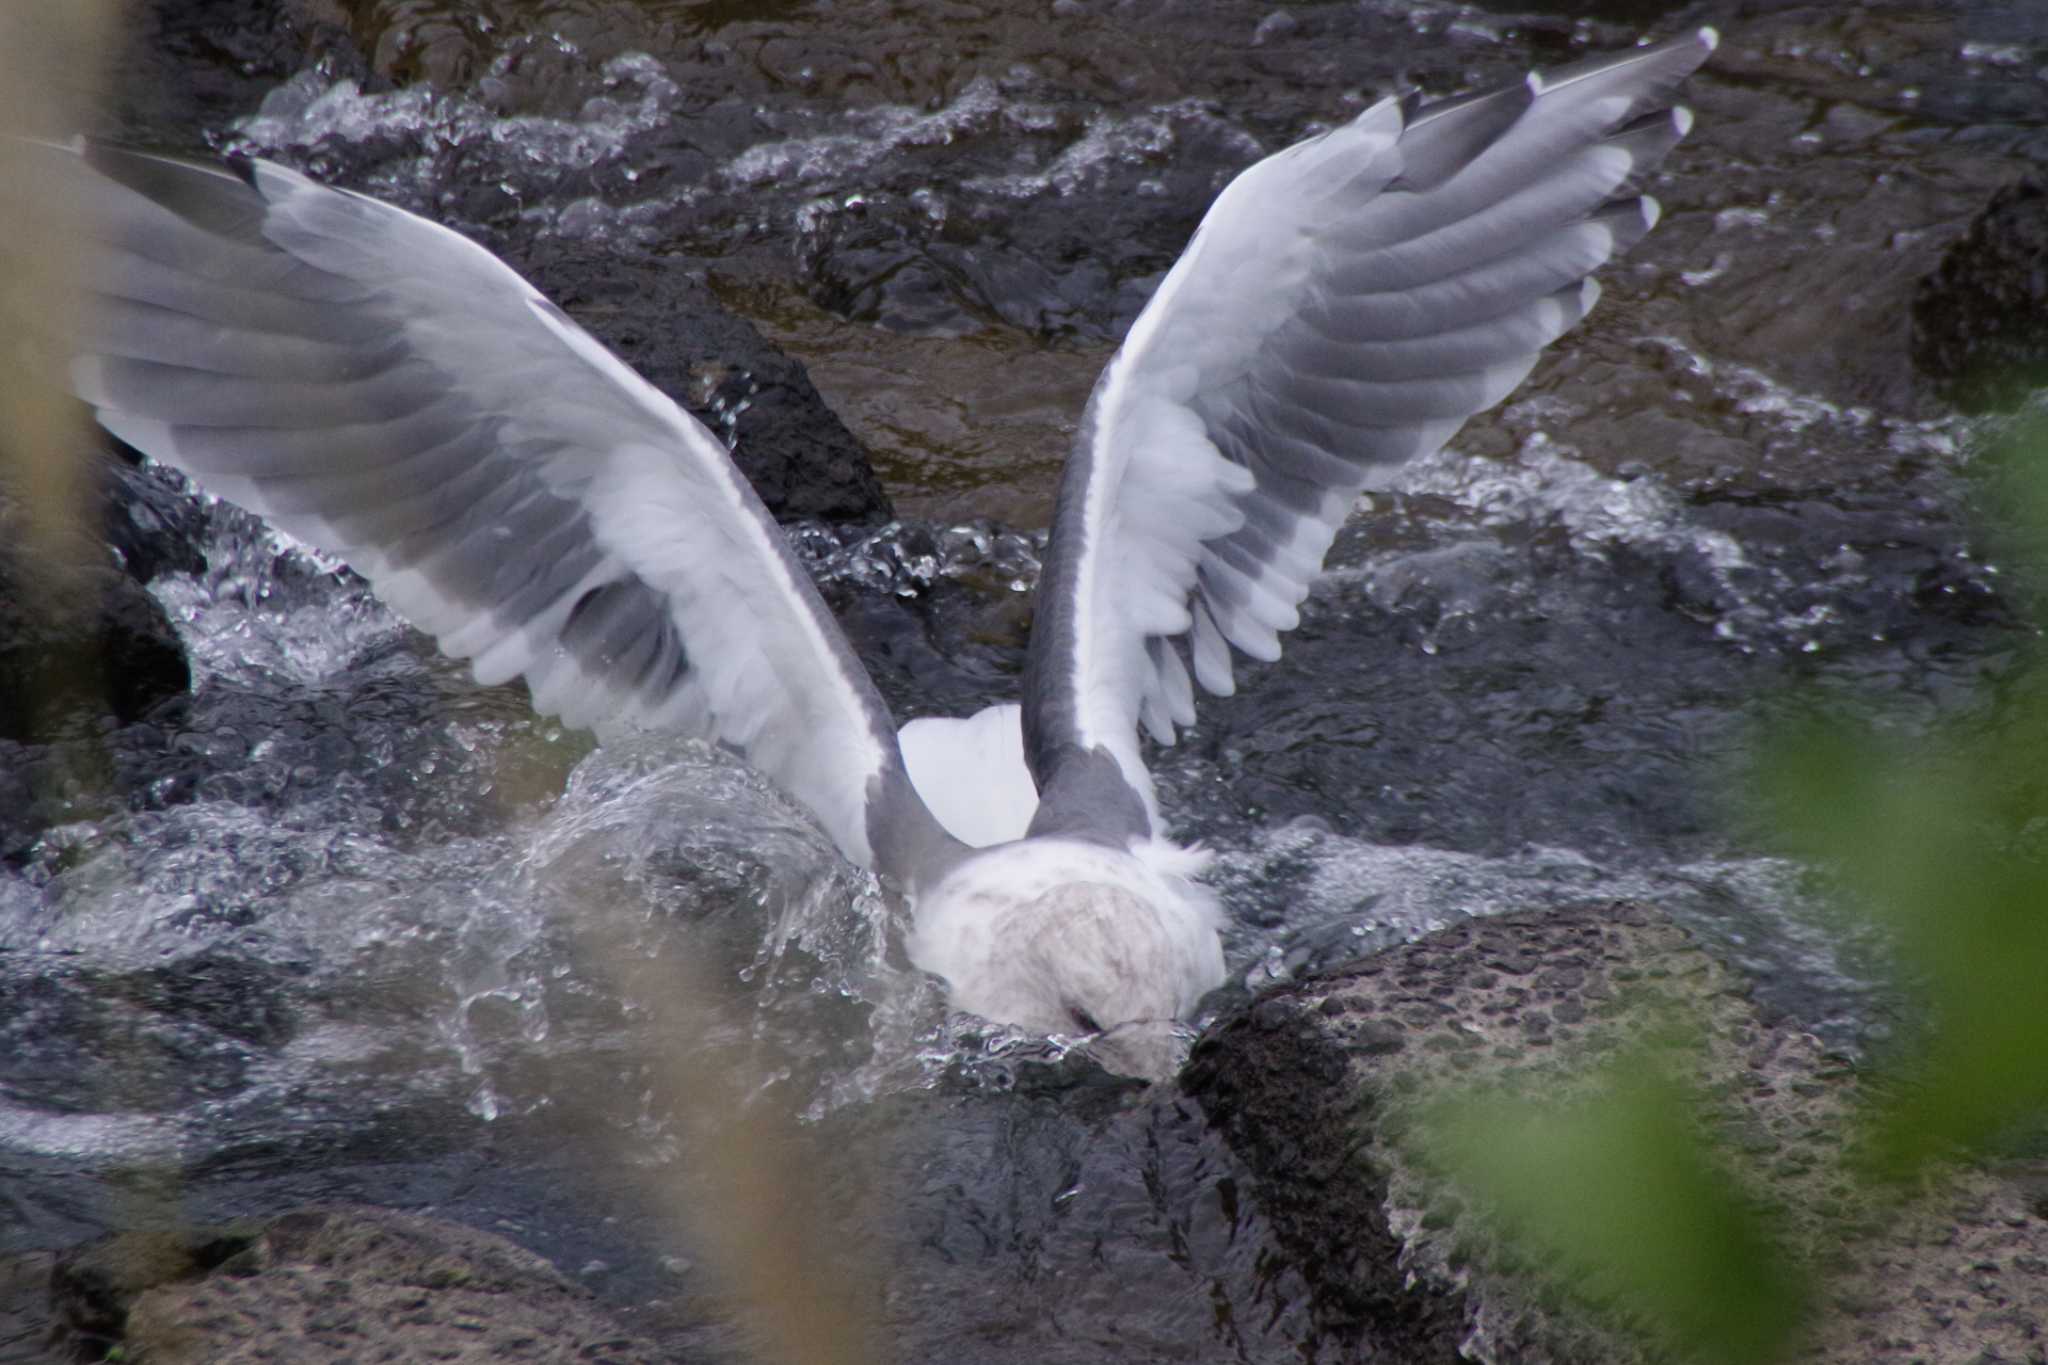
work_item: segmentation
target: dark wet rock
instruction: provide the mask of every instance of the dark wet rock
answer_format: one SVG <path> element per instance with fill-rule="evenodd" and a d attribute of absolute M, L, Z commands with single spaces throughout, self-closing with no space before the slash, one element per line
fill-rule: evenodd
<path fill-rule="evenodd" d="M 1733 770 L 1762 707 L 1823 663 L 1839 679 L 1865 679 L 1876 693 L 1892 686 L 1898 652 L 1977 675 L 1981 650 L 2018 648 L 2029 630 L 1998 571 L 1970 549 L 1970 530 L 1953 504 L 1929 503 L 1917 523 L 1902 524 L 1888 475 L 1865 484 L 1798 492 L 1737 482 L 1703 488 L 1619 535 L 1554 519 L 1540 507 L 1496 527 L 1432 526 L 1424 497 L 1381 497 L 1379 516 L 1355 520 L 1338 534 L 1330 576 L 1313 587 L 1281 666 L 1240 665 L 1238 695 L 1203 699 L 1199 727 L 1153 761 L 1176 816 L 1207 829 L 1315 816 L 1347 836 L 1500 855 L 1532 842 L 1604 852 L 1714 849 L 1726 825 L 1713 775 Z M 1617 483 L 1604 495 L 1625 504 L 1630 489 Z M 1741 563 L 1719 553 L 1739 543 Z"/>
<path fill-rule="evenodd" d="M 2048 1308 L 2048 1222 L 2030 1207 L 2026 1172 L 1959 1170 L 1893 1211 L 1858 1202 L 1843 1177 L 1856 1073 L 1790 1021 L 1758 1008 L 1741 981 L 1652 908 L 1602 903 L 1562 913 L 1507 915 L 1456 926 L 1357 964 L 1277 989 L 1209 1029 L 1181 1080 L 1256 1175 L 1252 1190 L 1273 1221 L 1278 1243 L 1310 1266 L 1319 1323 L 1348 1311 L 1359 1334 L 1400 1319 L 1429 1324 L 1431 1347 L 1393 1357 L 1622 1362 L 1654 1358 L 1611 1324 L 1568 1306 L 1504 1256 L 1483 1208 L 1434 1170 L 1410 1136 L 1420 1104 L 1443 1090 L 1510 1078 L 1530 1093 L 1561 1085 L 1588 1065 L 1690 1018 L 1703 1038 L 1693 1081 L 1714 1100 L 1718 1130 L 1768 1200 L 1783 1210 L 1783 1234 L 1823 1269 L 1822 1312 L 1810 1359 L 1861 1364 L 1880 1340 L 1907 1359 L 2029 1359 Z M 1397 1017 L 1404 1046 L 1385 1046 Z"/>
<path fill-rule="evenodd" d="M 138 972 L 111 992 L 135 1006 L 165 1015 L 189 1019 L 234 1042 L 262 1048 L 277 1048 L 289 1041 L 297 1027 L 285 988 L 291 971 L 213 950 L 182 957 L 173 963 Z"/>
<path fill-rule="evenodd" d="M 0 496 L 0 740 L 23 744 L 52 739 L 78 724 L 109 718 L 121 724 L 138 720 L 168 698 L 186 693 L 191 674 L 182 646 L 161 606 L 133 579 L 102 559 L 104 551 L 81 542 L 63 564 L 34 561 L 24 513 Z"/>
<path fill-rule="evenodd" d="M 1347 1056 L 1328 1027 L 1306 1017 L 1292 993 L 1267 998 L 1212 1028 L 1197 1045 L 1180 1082 L 1257 1177 L 1253 1189 L 1273 1222 L 1276 1238 L 1297 1259 L 1314 1290 L 1313 1315 L 1318 1328 L 1360 1358 L 1455 1362 L 1463 1329 L 1464 1297 L 1448 1284 L 1406 1285 L 1397 1265 L 1401 1244 L 1382 1212 L 1388 1196 L 1387 1172 L 1368 1159 L 1358 1135 L 1370 1123 L 1373 1101 L 1346 1082 Z"/>
<path fill-rule="evenodd" d="M 814 1135 L 848 1265 L 872 1267 L 887 1288 L 876 1299 L 888 1361 L 948 1360 L 970 1365 L 1090 1365 L 1105 1360 L 1349 1361 L 1363 1358 L 1327 1332 L 1311 1308 L 1312 1265 L 1276 1240 L 1272 1211 L 1250 1193 L 1250 1173 L 1195 1104 L 1166 1088 L 1143 1089 L 1071 1057 L 1064 1065 L 1019 1064 L 1006 1077 L 984 1068 L 980 1081 L 1001 1080 L 1009 1089 L 947 1089 L 885 1098 L 833 1115 Z"/>
<path fill-rule="evenodd" d="M 211 519 L 180 478 L 163 469 L 146 467 L 128 458 L 105 461 L 102 503 L 104 533 L 129 575 L 147 584 L 165 573 L 200 574 L 207 565 L 205 545 Z"/>
<path fill-rule="evenodd" d="M 443 1221 L 366 1207 L 316 1207 L 226 1229 L 159 1234 L 127 1233 L 62 1257 L 50 1280 L 59 1332 L 78 1360 L 97 1360 L 116 1343 L 132 1358 L 168 1365 L 217 1365 L 344 1356 L 358 1359 L 634 1363 L 670 1359 L 594 1305 L 590 1291 L 564 1277 L 546 1261 L 495 1235 Z"/>
<path fill-rule="evenodd" d="M 0 739 L 0 860 L 14 862 L 25 858 L 32 845 L 52 827 L 105 813 L 109 806 L 101 779 L 104 770 L 98 755 L 80 751 L 85 745 L 27 746 Z"/>
<path fill-rule="evenodd" d="M 265 90 L 330 53 L 348 69 L 361 64 L 351 54 L 341 7 L 327 0 L 146 0 L 122 10 L 124 28 L 108 74 L 107 133 L 161 145 L 168 137 L 179 150 L 202 151 L 204 132 L 253 109 Z"/>
<path fill-rule="evenodd" d="M 52 1324 L 49 1307 L 49 1278 L 57 1257 L 48 1251 L 0 1255 L 0 1359 L 15 1365 L 44 1365 L 54 1359 L 48 1342 Z"/>
<path fill-rule="evenodd" d="M 126 723 L 140 718 L 165 699 L 183 694 L 191 681 L 183 650 L 161 607 L 140 586 L 111 566 L 96 565 L 78 570 L 77 596 L 62 604 L 51 588 L 37 589 L 31 576 L 10 569 L 0 589 L 0 736 L 21 743 L 62 730 L 69 717 L 106 713 Z"/>
<path fill-rule="evenodd" d="M 63 1112 L 87 1112 L 112 1104 L 131 1114 L 174 1112 L 188 1104 L 243 1092 L 297 1030 L 306 1010 L 290 971 L 205 951 L 132 972 L 91 972 L 53 955 L 34 974 L 0 970 L 0 1043 L 10 1058 L 8 1085 L 41 1093 Z M 13 968 L 18 960 L 0 949 L 0 969 Z"/>
<path fill-rule="evenodd" d="M 2011 410 L 2048 382 L 2048 185 L 2030 178 L 2001 189 L 1971 224 L 1966 235 L 1947 249 L 1937 270 L 1923 280 L 1912 302 L 1914 362 L 1945 400 L 1966 411 Z"/>
<path fill-rule="evenodd" d="M 1233 137 L 1205 110 L 1184 109 L 1165 119 L 1177 155 L 1155 168 L 1144 196 L 1110 192 L 1102 185 L 1069 195 L 1024 197 L 1006 205 L 1001 217 L 984 213 L 965 223 L 937 217 L 922 200 L 930 191 L 854 194 L 839 204 L 825 202 L 803 216 L 796 246 L 807 292 L 819 306 L 848 319 L 927 336 L 966 336 L 1002 324 L 1052 340 L 1103 343 L 1120 339 L 1181 250 L 1217 188 L 1257 155 L 1257 148 L 1240 136 Z"/>
<path fill-rule="evenodd" d="M 783 520 L 812 519 L 839 522 L 873 522 L 887 519 L 891 507 L 860 442 L 825 404 L 800 365 L 746 321 L 721 306 L 703 282 L 672 261 L 620 252 L 598 253 L 558 242 L 505 244 L 507 257 L 531 281 L 656 387 L 669 394 L 729 443 L 735 460 L 773 514 Z"/>

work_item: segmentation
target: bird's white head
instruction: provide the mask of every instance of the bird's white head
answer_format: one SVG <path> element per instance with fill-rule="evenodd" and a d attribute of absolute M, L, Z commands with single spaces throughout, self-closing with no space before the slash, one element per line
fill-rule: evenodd
<path fill-rule="evenodd" d="M 981 851 L 916 900 L 910 949 L 917 965 L 946 979 L 954 1006 L 1000 1023 L 1053 1033 L 1096 1033 L 1135 1021 L 1170 1021 L 1184 1015 L 1223 978 L 1217 907 L 1205 890 L 1139 856 L 1093 843 L 1040 838 Z"/>

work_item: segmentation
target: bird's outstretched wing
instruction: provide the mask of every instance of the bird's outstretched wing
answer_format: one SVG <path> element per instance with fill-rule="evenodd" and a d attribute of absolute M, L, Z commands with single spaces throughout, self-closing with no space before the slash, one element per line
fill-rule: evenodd
<path fill-rule="evenodd" d="M 90 299 L 71 381 L 110 432 L 301 539 L 342 556 L 396 609 L 489 684 L 524 676 L 537 709 L 607 734 L 640 727 L 723 740 L 808 806 L 850 859 L 900 876 L 939 833 L 907 781 L 887 709 L 777 527 L 716 438 L 479 245 L 410 213 L 258 160 L 224 169 L 97 146 L 37 148 L 52 182 L 78 197 L 88 231 L 81 280 Z"/>
<path fill-rule="evenodd" d="M 1042 797 L 1034 828 L 1127 837 L 1152 832 L 1157 815 L 1136 739 L 1139 726 L 1165 744 L 1194 720 L 1194 683 L 1219 696 L 1233 692 L 1232 650 L 1271 661 L 1357 496 L 1398 464 L 1437 449 L 1471 416 L 1503 400 L 1531 370 L 1543 348 L 1583 317 L 1599 294 L 1589 274 L 1633 245 L 1658 218 L 1642 182 L 1691 126 L 1674 90 L 1716 46 L 1712 29 L 1434 106 L 1386 99 L 1348 124 L 1257 162 L 1224 190 L 1096 383 L 1060 484 L 1050 553 L 1039 589 L 1025 685 L 1024 746 Z"/>

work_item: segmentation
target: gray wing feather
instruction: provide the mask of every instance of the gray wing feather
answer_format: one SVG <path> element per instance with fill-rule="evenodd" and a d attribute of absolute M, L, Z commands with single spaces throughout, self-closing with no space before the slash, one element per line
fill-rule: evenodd
<path fill-rule="evenodd" d="M 1599 298 L 1591 273 L 1631 247 L 1658 219 L 1641 185 L 1691 125 L 1673 95 L 1718 41 L 1708 30 L 1436 105 L 1386 100 L 1347 125 L 1262 160 L 1228 185 L 1098 381 L 1063 476 L 1026 673 L 1025 741 L 1047 824 L 1070 823 L 1051 794 L 1079 786 L 1097 809 L 1111 806 L 1100 784 L 1121 779 L 1143 814 L 1101 834 L 1113 838 L 1149 835 L 1157 812 L 1135 739 L 1139 726 L 1163 744 L 1194 719 L 1193 683 L 1216 695 L 1233 691 L 1232 651 L 1274 660 L 1337 530 L 1361 493 L 1395 466 L 1441 447 L 1469 417 L 1498 403 L 1524 380 L 1545 346 L 1578 322 Z M 1060 774 L 1100 750 L 1115 764 L 1087 763 L 1093 787 Z"/>
<path fill-rule="evenodd" d="M 849 857 L 906 879 L 950 846 L 905 778 L 891 718 L 786 542 L 714 436 L 619 362 L 502 263 L 456 234 L 396 209 L 257 161 L 226 170 L 109 149 L 42 148 L 51 173 L 79 196 L 89 230 L 89 294 L 72 383 L 110 431 L 296 536 L 342 555 L 398 610 L 491 683 L 524 676 L 538 708 L 606 734 L 638 728 L 677 730 L 727 742 L 810 807 Z"/>

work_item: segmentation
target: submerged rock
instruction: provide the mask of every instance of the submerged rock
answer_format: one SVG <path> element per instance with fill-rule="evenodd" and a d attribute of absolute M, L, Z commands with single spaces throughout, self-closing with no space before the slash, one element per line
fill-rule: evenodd
<path fill-rule="evenodd" d="M 185 647 L 158 600 L 102 546 L 79 534 L 61 564 L 49 561 L 50 548 L 33 549 L 26 511 L 0 491 L 0 858 L 13 858 L 44 829 L 101 814 L 149 778 L 126 758 L 155 746 L 151 739 L 168 706 L 187 697 L 193 676 Z M 173 531 L 158 540 L 197 553 Z"/>
<path fill-rule="evenodd" d="M 835 1216 L 831 1236 L 844 1264 L 871 1279 L 883 1361 L 944 1360 L 959 1365 L 1094 1365 L 1098 1362 L 1232 1360 L 1260 1365 L 1354 1359 L 1311 1315 L 1313 1268 L 1276 1240 L 1271 1213 L 1251 1191 L 1249 1171 L 1195 1104 L 1169 1086 L 1140 1087 L 1072 1054 L 1061 1062 L 983 1068 L 978 1079 L 1011 1087 L 978 1089 L 965 1076 L 942 1088 L 853 1107 L 821 1124 L 816 1145 Z"/>
<path fill-rule="evenodd" d="M 168 470 L 123 459 L 103 463 L 102 523 L 104 534 L 130 576 L 147 585 L 166 573 L 200 574 L 206 570 L 209 517 L 202 503 L 193 498 L 181 477 Z"/>
<path fill-rule="evenodd" d="M 123 723 L 138 719 L 161 701 L 186 692 L 190 679 L 184 652 L 161 607 L 139 585 L 109 565 L 91 565 L 78 568 L 73 589 L 59 596 L 52 590 L 37 591 L 16 568 L 0 567 L 0 698 L 0 738 L 26 743 L 60 730 L 73 718 L 108 714 Z"/>

